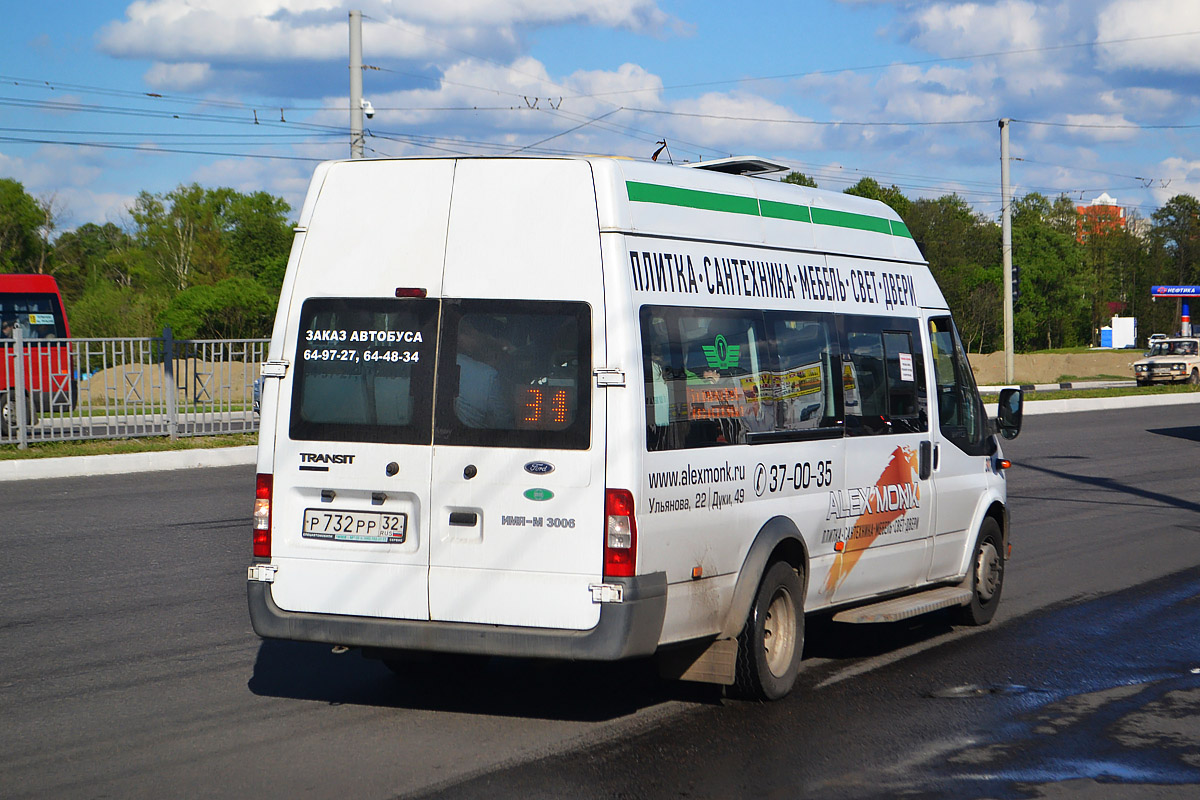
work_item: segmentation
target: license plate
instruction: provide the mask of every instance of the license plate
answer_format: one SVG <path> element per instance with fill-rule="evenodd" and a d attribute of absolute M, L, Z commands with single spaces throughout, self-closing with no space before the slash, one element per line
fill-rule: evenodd
<path fill-rule="evenodd" d="M 407 515 L 403 513 L 383 512 L 345 511 L 311 508 L 305 510 L 302 535 L 306 538 L 339 541 L 392 544 L 403 544 L 406 538 Z"/>

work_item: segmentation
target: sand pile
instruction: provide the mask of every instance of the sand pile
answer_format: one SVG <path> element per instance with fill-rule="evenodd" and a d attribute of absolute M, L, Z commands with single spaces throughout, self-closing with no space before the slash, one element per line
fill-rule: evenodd
<path fill-rule="evenodd" d="M 1102 350 L 1078 354 L 1015 354 L 1014 359 L 1014 375 L 1016 382 L 1024 384 L 1053 383 L 1065 379 L 1084 380 L 1105 377 L 1114 377 L 1133 380 L 1133 362 L 1143 357 L 1143 350 L 1128 349 L 1124 350 Z M 1004 382 L 1004 352 L 968 356 L 977 382 L 981 385 L 996 385 Z"/>

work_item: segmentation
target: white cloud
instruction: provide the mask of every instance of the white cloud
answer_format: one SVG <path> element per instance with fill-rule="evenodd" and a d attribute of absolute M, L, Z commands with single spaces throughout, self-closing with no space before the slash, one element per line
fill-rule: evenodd
<path fill-rule="evenodd" d="M 1160 36 L 1164 34 L 1200 31 L 1200 4 L 1192 0 L 1116 0 L 1107 5 L 1097 16 L 1096 42 L 1143 37 L 1162 37 L 1133 42 L 1123 42 L 1099 47 L 1099 62 L 1102 67 L 1111 70 L 1132 68 L 1154 70 L 1180 74 L 1193 74 L 1200 71 L 1200 36 Z"/>
<path fill-rule="evenodd" d="M 1069 125 L 1080 126 L 1074 133 L 1098 142 L 1131 141 L 1137 138 L 1138 132 L 1131 122 L 1119 113 L 1110 114 L 1088 113 L 1065 115 L 1064 121 Z"/>
<path fill-rule="evenodd" d="M 201 63 L 180 63 L 174 64 L 156 63 L 145 73 L 144 78 L 147 84 L 154 87 L 179 91 L 188 91 L 203 87 L 209 84 L 213 76 L 210 65 Z"/>
<path fill-rule="evenodd" d="M 1121 112 L 1134 117 L 1157 116 L 1167 113 L 1177 112 L 1185 108 L 1196 108 L 1196 98 L 1192 96 L 1183 96 L 1174 90 L 1142 87 L 1134 87 L 1126 89 L 1110 90 L 1099 93 L 1098 99 L 1103 107 L 1114 112 Z"/>
<path fill-rule="evenodd" d="M 780 151 L 821 150 L 825 126 L 806 124 L 812 119 L 795 113 L 792 109 L 757 95 L 737 91 L 726 93 L 709 92 L 699 97 L 669 103 L 668 110 L 704 116 L 646 117 L 636 127 L 657 131 L 670 142 L 672 135 L 679 139 L 675 146 L 677 158 L 680 145 L 684 142 L 734 154 L 762 155 Z"/>
<path fill-rule="evenodd" d="M 945 56 L 969 55 L 985 52 L 1039 48 L 1046 43 L 1048 23 L 1053 23 L 1057 13 L 1056 4 L 1036 4 L 1027 0 L 1005 0 L 993 4 L 975 3 L 938 3 L 918 9 L 911 17 L 919 32 L 913 39 L 914 44 L 928 51 Z"/>
<path fill-rule="evenodd" d="M 1177 157 L 1170 157 L 1160 162 L 1161 173 L 1165 176 L 1163 181 L 1151 187 L 1151 192 L 1157 205 L 1161 206 L 1174 196 L 1181 194 L 1189 194 L 1195 197 L 1200 197 L 1200 160 L 1189 160 Z"/>
<path fill-rule="evenodd" d="M 101 49 L 114 56 L 152 59 L 164 62 L 216 62 L 261 63 L 345 59 L 348 46 L 347 9 L 344 4 L 322 0 L 140 0 L 127 6 L 125 20 L 109 23 L 99 34 Z M 377 57 L 424 59 L 475 50 L 494 51 L 498 47 L 511 53 L 518 26 L 578 22 L 650 33 L 673 23 L 651 0 L 441 0 L 437 2 L 376 0 L 355 5 L 364 11 L 364 50 Z"/>
<path fill-rule="evenodd" d="M 395 0 L 384 4 L 392 13 L 405 17 L 424 20 L 442 25 L 465 25 L 555 24 L 574 21 L 582 21 L 595 25 L 625 28 L 637 31 L 652 31 L 670 23 L 672 19 L 659 9 L 653 0 L 508 0 L 440 0 L 436 3 L 425 0 Z"/>
<path fill-rule="evenodd" d="M 312 3 L 293 2 L 285 3 L 266 0 L 142 0 L 129 5 L 125 21 L 107 24 L 99 34 L 101 50 L 121 57 L 152 58 L 166 62 L 246 59 L 257 62 L 291 59 L 328 58 L 346 53 L 348 37 L 345 18 L 334 21 L 328 14 L 319 20 L 299 23 L 278 13 L 285 11 L 305 12 L 315 10 Z"/>
<path fill-rule="evenodd" d="M 189 180 L 211 187 L 226 187 L 245 193 L 264 191 L 283 198 L 293 207 L 289 218 L 294 220 L 298 215 L 315 165 L 309 162 L 237 158 L 224 158 L 206 164 L 194 170 Z M 339 158 L 348 156 L 348 143 L 342 152 L 336 154 L 324 153 L 321 158 Z"/>

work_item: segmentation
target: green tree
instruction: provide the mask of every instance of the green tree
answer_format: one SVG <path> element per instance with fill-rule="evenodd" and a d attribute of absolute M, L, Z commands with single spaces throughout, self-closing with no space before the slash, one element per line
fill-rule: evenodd
<path fill-rule="evenodd" d="M 131 286 L 97 280 L 88 285 L 81 297 L 68 305 L 68 314 L 72 335 L 76 337 L 136 337 L 157 335 L 156 318 L 165 308 L 166 300 L 163 294 L 143 291 Z"/>
<path fill-rule="evenodd" d="M 791 171 L 781 179 L 783 182 L 803 186 L 814 188 L 818 188 L 818 185 L 813 178 L 803 173 L 796 171 Z"/>
<path fill-rule="evenodd" d="M 248 195 L 233 193 L 221 213 L 223 237 L 229 256 L 229 266 L 231 274 L 255 278 L 264 286 L 278 290 L 282 283 L 293 236 L 288 220 L 290 206 L 283 199 L 264 192 L 256 192 Z"/>
<path fill-rule="evenodd" d="M 44 271 L 44 240 L 41 231 L 46 222 L 46 212 L 42 205 L 25 191 L 24 186 L 16 180 L 0 178 L 0 272 L 7 273 Z"/>
<path fill-rule="evenodd" d="M 1075 203 L 1065 195 L 1060 195 L 1053 203 L 1048 221 L 1053 229 L 1060 233 L 1077 236 L 1079 221 L 1079 215 Z"/>
<path fill-rule="evenodd" d="M 270 334 L 277 301 L 277 292 L 264 287 L 252 278 L 237 276 L 222 280 L 213 285 L 197 285 L 178 293 L 156 320 L 156 327 L 171 327 L 176 338 L 209 338 L 218 339 L 263 337 Z"/>
<path fill-rule="evenodd" d="M 947 195 L 936 199 L 919 199 L 912 202 L 906 219 L 906 224 L 927 260 L 955 317 L 966 346 L 977 351 L 992 350 L 1002 338 L 1001 321 L 1002 312 L 1001 301 L 1000 231 L 997 226 L 974 213 L 964 199 L 956 195 Z"/>
<path fill-rule="evenodd" d="M 133 238 L 111 222 L 103 225 L 87 223 L 60 235 L 54 243 L 55 276 L 65 299 L 69 302 L 80 298 L 89 284 L 98 281 L 122 283 L 105 268 L 106 261 L 112 256 L 126 252 L 134 246 Z"/>
<path fill-rule="evenodd" d="M 1019 350 L 1073 346 L 1087 343 L 1090 335 L 1089 313 L 1090 306 L 1085 288 L 1084 252 L 1072 236 L 1055 230 L 1048 215 L 1029 213 L 1017 215 L 1014 208 L 1013 243 L 1013 262 L 1020 268 L 1021 298 L 1014 312 L 1014 345 Z M 1038 205 L 1035 197 L 1034 203 L 1026 206 L 1028 211 Z"/>
<path fill-rule="evenodd" d="M 146 252 L 155 266 L 160 280 L 178 292 L 194 285 L 212 284 L 227 276 L 229 257 L 223 244 L 220 216 L 232 190 L 207 190 L 196 184 L 178 187 L 166 195 L 156 195 L 143 191 L 138 196 L 130 213 L 136 226 L 134 235 L 137 242 Z"/>
<path fill-rule="evenodd" d="M 912 203 L 897 186 L 883 187 L 874 179 L 869 177 L 864 177 L 857 183 L 845 189 L 844 193 L 878 200 L 887 204 L 900 216 L 902 220 L 907 220 L 910 214 Z"/>
<path fill-rule="evenodd" d="M 1172 197 L 1159 209 L 1152 214 L 1153 234 L 1162 245 L 1173 265 L 1175 281 L 1180 284 L 1196 283 L 1200 266 L 1200 201 L 1190 195 L 1183 194 Z"/>

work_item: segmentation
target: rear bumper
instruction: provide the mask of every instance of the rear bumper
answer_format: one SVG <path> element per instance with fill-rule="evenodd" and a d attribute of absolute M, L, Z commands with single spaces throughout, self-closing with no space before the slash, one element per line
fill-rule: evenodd
<path fill-rule="evenodd" d="M 665 572 L 628 578 L 608 578 L 606 582 L 623 584 L 624 602 L 602 604 L 599 621 L 594 628 L 583 631 L 317 614 L 285 611 L 274 603 L 268 582 L 247 581 L 249 611 L 254 631 L 263 638 L 316 642 L 356 647 L 418 651 L 579 660 L 608 661 L 653 654 L 657 647 L 665 615 L 667 588 Z"/>

